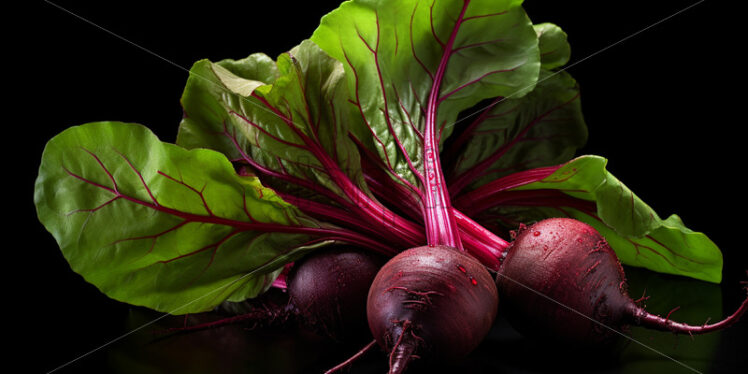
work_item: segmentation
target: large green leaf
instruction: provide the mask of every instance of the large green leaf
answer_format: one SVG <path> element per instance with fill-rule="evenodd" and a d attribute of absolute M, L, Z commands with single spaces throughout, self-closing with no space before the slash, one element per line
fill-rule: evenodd
<path fill-rule="evenodd" d="M 517 0 L 428 1 L 408 0 L 359 0 L 346 2 L 324 17 L 311 39 L 332 56 L 344 63 L 352 102 L 364 121 L 352 122 L 351 132 L 371 151 L 379 156 L 395 180 L 416 186 L 425 173 L 423 137 L 429 127 L 444 140 L 450 132 L 459 112 L 473 106 L 483 99 L 498 96 L 519 96 L 531 90 L 537 78 L 540 64 L 536 32 Z"/>
<path fill-rule="evenodd" d="M 238 176 L 229 161 L 220 153 L 205 149 L 187 150 L 161 141 L 148 129 L 139 125 L 114 122 L 99 122 L 69 128 L 49 141 L 44 151 L 35 190 L 35 198 L 39 219 L 55 238 L 72 268 L 110 297 L 125 302 L 175 314 L 206 311 L 226 300 L 242 300 L 256 295 L 267 289 L 286 263 L 293 261 L 306 251 L 327 243 L 322 235 L 330 229 L 304 216 L 269 189 L 262 186 L 256 177 Z"/>
<path fill-rule="evenodd" d="M 555 216 L 567 216 L 581 220 L 593 226 L 607 239 L 622 263 L 664 273 L 682 275 L 717 283 L 721 281 L 722 257 L 720 250 L 705 234 L 688 229 L 676 214 L 663 219 L 619 180 L 606 170 L 607 159 L 596 156 L 581 156 L 563 165 L 554 172 L 538 181 L 514 188 L 504 193 L 508 195 L 520 191 L 536 191 L 538 196 L 505 201 L 505 205 L 492 207 L 486 216 L 523 222 Z M 552 196 L 547 192 L 560 192 L 559 196 Z M 541 195 L 548 197 L 545 201 L 537 198 Z"/>
<path fill-rule="evenodd" d="M 202 60 L 193 65 L 182 99 L 185 115 L 180 127 L 177 144 L 189 148 L 207 147 L 220 151 L 233 160 L 244 161 L 286 181 L 294 181 L 308 189 L 326 189 L 336 196 L 346 196 L 334 173 L 341 173 L 360 188 L 365 189 L 358 154 L 354 143 L 349 139 L 347 127 L 350 122 L 348 97 L 342 64 L 328 56 L 311 42 L 306 41 L 290 51 L 279 56 L 276 63 L 260 54 L 238 61 L 225 60 L 218 63 Z M 298 196 L 299 189 L 285 191 Z"/>

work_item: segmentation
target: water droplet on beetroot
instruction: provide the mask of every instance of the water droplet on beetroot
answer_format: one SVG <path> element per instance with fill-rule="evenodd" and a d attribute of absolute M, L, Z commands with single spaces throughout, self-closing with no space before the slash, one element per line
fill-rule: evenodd
<path fill-rule="evenodd" d="M 458 270 L 459 270 L 464 273 L 466 273 L 466 268 L 461 265 L 459 265 L 457 266 Z"/>
<path fill-rule="evenodd" d="M 550 248 L 549 247 L 548 245 L 544 245 L 543 248 L 544 251 L 546 251 Z"/>
<path fill-rule="evenodd" d="M 536 232 L 533 232 L 534 237 L 535 236 L 539 236 L 541 233 L 538 231 L 534 231 Z"/>
<path fill-rule="evenodd" d="M 472 277 L 469 277 L 470 281 L 472 285 L 477 286 L 478 283 L 476 279 Z"/>

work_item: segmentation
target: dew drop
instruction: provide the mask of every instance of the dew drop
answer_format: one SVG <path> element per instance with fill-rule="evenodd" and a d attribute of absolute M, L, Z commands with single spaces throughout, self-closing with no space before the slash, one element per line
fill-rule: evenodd
<path fill-rule="evenodd" d="M 546 251 L 550 248 L 549 247 L 548 245 L 544 245 L 543 248 L 544 251 Z"/>
<path fill-rule="evenodd" d="M 464 267 L 461 265 L 457 265 L 458 270 L 459 270 L 464 273 L 466 273 L 466 271 L 465 267 Z"/>
<path fill-rule="evenodd" d="M 472 277 L 469 277 L 470 281 L 472 285 L 477 286 L 478 283 L 477 280 Z"/>
<path fill-rule="evenodd" d="M 534 237 L 535 236 L 539 236 L 541 233 L 538 231 L 534 231 L 536 232 L 533 232 Z"/>

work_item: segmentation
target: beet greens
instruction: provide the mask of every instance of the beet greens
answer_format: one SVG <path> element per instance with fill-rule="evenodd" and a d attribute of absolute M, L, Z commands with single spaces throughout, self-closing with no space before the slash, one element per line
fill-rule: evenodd
<path fill-rule="evenodd" d="M 471 0 L 353 0 L 326 15 L 311 37 L 275 59 L 257 52 L 242 60 L 198 61 L 193 65 L 181 101 L 184 111 L 175 145 L 162 142 L 143 125 L 99 121 L 69 128 L 50 140 L 43 153 L 34 197 L 40 221 L 55 238 L 72 269 L 113 299 L 173 314 L 206 312 L 225 302 L 238 302 L 258 297 L 272 287 L 287 288 L 296 307 L 304 309 L 339 294 L 316 283 L 320 276 L 305 277 L 295 265 L 314 260 L 311 253 L 341 243 L 392 258 L 382 268 L 368 293 L 367 314 L 372 336 L 389 355 L 391 373 L 403 372 L 414 357 L 453 359 L 468 354 L 485 336 L 495 317 L 498 294 L 489 270 L 517 277 L 542 263 L 534 259 L 512 266 L 523 253 L 506 239 L 514 228 L 551 217 L 567 217 L 585 223 L 604 236 L 607 267 L 619 263 L 720 283 L 723 262 L 719 248 L 702 233 L 689 230 L 676 214 L 663 219 L 604 168 L 608 160 L 590 155 L 572 158 L 588 138 L 576 81 L 562 69 L 571 56 L 565 33 L 553 23 L 533 24 L 517 0 Z M 702 332 L 728 324 L 698 329 L 666 322 L 629 305 L 624 291 L 616 293 L 607 285 L 563 302 L 619 327 L 632 321 L 679 331 Z M 498 288 L 511 313 L 532 319 L 531 304 L 501 281 Z M 561 336 L 594 332 L 591 342 L 608 339 L 592 327 L 566 325 L 560 320 L 545 329 Z M 601 313 L 575 301 L 586 297 L 624 300 Z M 363 300 L 339 296 L 345 305 L 363 310 Z M 320 324 L 334 331 L 346 312 Z M 612 269 L 606 282 L 624 281 L 622 273 Z M 552 282 L 544 280 L 530 287 L 541 289 Z M 584 248 L 597 251 L 596 242 Z"/>

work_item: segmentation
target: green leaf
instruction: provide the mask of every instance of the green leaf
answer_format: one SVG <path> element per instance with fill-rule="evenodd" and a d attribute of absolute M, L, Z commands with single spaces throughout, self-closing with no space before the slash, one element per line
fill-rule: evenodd
<path fill-rule="evenodd" d="M 676 214 L 663 219 L 621 182 L 605 169 L 608 160 L 597 156 L 581 156 L 565 164 L 549 176 L 539 181 L 516 188 L 515 191 L 541 190 L 555 190 L 577 199 L 595 202 L 596 211 L 590 212 L 572 207 L 557 207 L 531 210 L 537 215 L 552 216 L 564 215 L 581 220 L 595 227 L 608 241 L 618 256 L 622 263 L 664 273 L 682 275 L 717 283 L 721 282 L 722 256 L 720 250 L 705 234 L 688 229 Z"/>
<path fill-rule="evenodd" d="M 193 313 L 209 310 L 226 299 L 238 300 L 255 296 L 267 289 L 285 264 L 295 260 L 308 250 L 327 244 L 317 233 L 324 231 L 322 225 L 304 216 L 253 177 L 243 177 L 236 174 L 230 162 L 220 153 L 205 149 L 186 150 L 177 146 L 159 141 L 151 131 L 140 125 L 115 122 L 99 122 L 69 128 L 49 141 L 44 151 L 35 189 L 35 200 L 39 219 L 54 237 L 72 268 L 108 296 L 121 301 L 175 314 Z"/>
<path fill-rule="evenodd" d="M 213 63 L 208 60 L 201 60 L 195 63 L 191 69 L 181 101 L 184 111 L 184 117 L 181 121 L 177 138 L 177 144 L 187 148 L 209 148 L 220 151 L 232 160 L 241 159 L 243 150 L 236 147 L 230 135 L 231 116 L 230 111 L 224 104 L 224 100 L 241 101 L 242 96 L 231 89 L 235 89 L 245 95 L 249 95 L 259 87 L 271 84 L 277 79 L 277 69 L 274 61 L 260 52 L 238 61 L 224 60 L 218 63 Z"/>
<path fill-rule="evenodd" d="M 279 56 L 277 62 L 257 57 L 234 62 L 227 60 L 218 63 L 202 60 L 193 65 L 182 99 L 185 114 L 176 143 L 187 148 L 206 147 L 220 151 L 232 160 L 249 163 L 253 166 L 268 170 L 283 179 L 298 181 L 309 189 L 325 188 L 337 196 L 345 196 L 332 172 L 340 172 L 361 188 L 365 189 L 358 152 L 354 143 L 349 139 L 347 127 L 350 122 L 350 108 L 342 64 L 328 56 L 310 41 L 305 41 L 294 49 Z M 285 190 L 296 195 L 303 194 L 297 189 Z M 275 185 L 288 187 L 288 183 Z"/>
<path fill-rule="evenodd" d="M 336 10 L 326 15 L 311 39 L 330 55 L 344 63 L 351 100 L 364 121 L 352 123 L 351 130 L 371 152 L 379 156 L 394 179 L 415 186 L 424 172 L 422 135 L 425 129 L 430 97 L 436 114 L 435 125 L 442 141 L 448 137 L 459 112 L 473 106 L 483 99 L 498 96 L 519 96 L 531 90 L 537 78 L 540 64 L 536 33 L 518 1 L 475 0 L 471 1 L 362 0 L 345 2 Z"/>
<path fill-rule="evenodd" d="M 275 63 L 270 57 L 263 53 L 254 53 L 246 58 L 239 60 L 224 59 L 215 64 L 227 70 L 232 74 L 245 80 L 261 82 L 265 84 L 271 84 L 278 78 L 278 72 Z"/>
<path fill-rule="evenodd" d="M 541 69 L 550 70 L 555 69 L 564 65 L 569 61 L 571 52 L 569 44 L 567 40 L 567 35 L 559 26 L 549 23 L 541 23 L 533 26 L 538 36 L 541 62 Z"/>
<path fill-rule="evenodd" d="M 448 149 L 444 153 L 444 158 L 451 160 L 453 177 L 450 181 L 450 192 L 456 193 L 468 185 L 476 187 L 514 172 L 545 166 L 556 165 L 570 160 L 587 139 L 587 130 L 582 113 L 578 87 L 575 80 L 565 72 L 554 73 L 543 70 L 535 89 L 524 97 L 501 100 L 475 118 L 465 131 L 454 138 Z"/>

